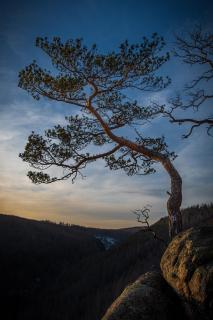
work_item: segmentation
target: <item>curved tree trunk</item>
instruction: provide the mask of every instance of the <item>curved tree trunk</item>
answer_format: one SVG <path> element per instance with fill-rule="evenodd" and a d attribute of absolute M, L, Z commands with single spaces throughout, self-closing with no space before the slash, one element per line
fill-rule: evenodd
<path fill-rule="evenodd" d="M 169 194 L 170 196 L 167 203 L 167 208 L 169 219 L 169 235 L 171 239 L 180 232 L 182 231 L 182 217 L 181 213 L 180 208 L 182 201 L 182 180 L 179 174 L 168 157 L 166 157 L 160 153 L 149 149 L 143 146 L 122 137 L 118 136 L 113 133 L 108 125 L 101 116 L 98 112 L 92 105 L 92 99 L 97 95 L 98 91 L 97 87 L 94 84 L 90 83 L 94 90 L 87 103 L 87 109 L 94 115 L 101 125 L 106 134 L 115 142 L 121 146 L 125 146 L 132 150 L 140 153 L 146 157 L 161 163 L 170 176 L 171 182 L 171 191 Z"/>
<path fill-rule="evenodd" d="M 171 192 L 168 192 L 169 196 L 169 198 L 167 202 L 167 208 L 169 220 L 169 232 L 170 240 L 180 232 L 182 231 L 182 217 L 180 209 L 182 201 L 182 180 L 178 172 L 173 165 L 169 159 L 166 159 L 162 164 L 168 173 L 170 177 L 171 181 Z"/>

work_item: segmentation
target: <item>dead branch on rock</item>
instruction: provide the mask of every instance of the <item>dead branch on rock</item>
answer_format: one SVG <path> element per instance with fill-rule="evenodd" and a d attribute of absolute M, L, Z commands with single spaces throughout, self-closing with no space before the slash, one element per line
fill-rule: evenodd
<path fill-rule="evenodd" d="M 145 206 L 141 209 L 137 209 L 131 212 L 136 215 L 137 219 L 138 222 L 145 226 L 142 230 L 145 232 L 151 232 L 153 235 L 154 239 L 158 240 L 164 243 L 165 246 L 167 246 L 167 245 L 166 241 L 157 235 L 157 234 L 151 226 L 150 227 L 149 221 L 150 215 L 149 217 L 150 211 L 150 205 L 146 205 L 148 206 Z"/>

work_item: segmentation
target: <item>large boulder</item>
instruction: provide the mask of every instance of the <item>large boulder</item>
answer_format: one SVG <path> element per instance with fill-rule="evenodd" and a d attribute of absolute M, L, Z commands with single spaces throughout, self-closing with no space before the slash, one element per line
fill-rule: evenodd
<path fill-rule="evenodd" d="M 213 315 L 213 226 L 204 226 L 206 227 L 192 228 L 185 231 L 176 236 L 171 242 L 165 252 L 161 260 L 161 268 L 163 275 L 166 280 L 182 298 L 186 300 L 200 310 L 200 314 L 205 314 L 210 319 Z"/>
<path fill-rule="evenodd" d="M 178 308 L 177 298 L 176 297 L 163 278 L 160 273 L 156 272 L 148 272 L 140 277 L 138 280 L 126 288 L 123 292 L 114 302 L 107 311 L 102 320 L 164 320 L 177 319 L 180 315 L 180 308 Z"/>

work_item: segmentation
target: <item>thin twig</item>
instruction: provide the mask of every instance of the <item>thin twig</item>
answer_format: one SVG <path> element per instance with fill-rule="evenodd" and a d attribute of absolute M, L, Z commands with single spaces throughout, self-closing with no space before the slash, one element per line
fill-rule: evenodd
<path fill-rule="evenodd" d="M 158 236 L 157 234 L 150 225 L 148 220 L 149 220 L 150 207 L 152 206 L 148 205 L 141 209 L 137 209 L 131 212 L 137 216 L 137 221 L 143 225 L 147 225 L 146 226 L 143 230 L 145 232 L 151 232 L 153 235 L 154 239 L 158 240 L 164 243 L 165 246 L 167 246 L 167 245 L 166 241 Z"/>

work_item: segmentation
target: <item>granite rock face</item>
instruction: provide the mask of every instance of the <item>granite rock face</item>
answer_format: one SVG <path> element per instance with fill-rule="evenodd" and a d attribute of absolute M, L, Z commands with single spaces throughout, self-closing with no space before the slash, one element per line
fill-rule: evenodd
<path fill-rule="evenodd" d="M 199 309 L 201 314 L 205 314 L 207 319 L 213 319 L 213 227 L 204 226 L 206 227 L 192 228 L 185 231 L 176 236 L 169 245 L 164 254 L 161 260 L 161 268 L 164 278 L 173 289 L 184 299 Z"/>
<path fill-rule="evenodd" d="M 159 272 L 148 272 L 140 277 L 138 280 L 126 288 L 123 292 L 114 302 L 107 311 L 106 315 L 101 319 L 104 320 L 161 320 L 178 319 L 178 316 L 180 316 L 180 308 L 175 312 L 173 311 L 177 308 L 176 299 L 173 295 L 173 291 L 169 287 Z"/>

